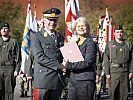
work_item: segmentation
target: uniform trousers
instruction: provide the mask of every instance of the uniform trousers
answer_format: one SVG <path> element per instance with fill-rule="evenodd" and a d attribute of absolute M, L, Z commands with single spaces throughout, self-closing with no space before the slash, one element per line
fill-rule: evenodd
<path fill-rule="evenodd" d="M 124 74 L 125 75 L 121 75 L 121 77 L 117 79 L 113 80 L 115 79 L 111 78 L 110 91 L 110 100 L 127 100 L 128 98 L 128 93 L 129 85 L 128 81 L 129 83 L 128 75 Z"/>
<path fill-rule="evenodd" d="M 95 90 L 96 86 L 96 85 L 95 81 L 88 81 L 84 80 L 86 81 L 81 80 L 83 81 L 79 81 L 72 79 L 70 79 L 69 84 L 68 92 L 69 98 L 69 100 L 93 100 Z"/>
<path fill-rule="evenodd" d="M 20 82 L 20 91 L 23 92 L 25 91 L 29 91 L 29 79 L 26 83 L 20 75 L 19 84 Z"/>
<path fill-rule="evenodd" d="M 14 71 L 12 67 L 10 66 L 6 67 L 8 66 L 3 66 L 1 67 L 0 65 L 0 100 L 13 100 L 13 96 L 15 85 L 15 81 L 16 83 L 14 76 Z"/>
<path fill-rule="evenodd" d="M 53 90 L 49 89 L 37 89 L 37 100 L 59 100 L 59 97 L 60 99 L 62 89 Z"/>

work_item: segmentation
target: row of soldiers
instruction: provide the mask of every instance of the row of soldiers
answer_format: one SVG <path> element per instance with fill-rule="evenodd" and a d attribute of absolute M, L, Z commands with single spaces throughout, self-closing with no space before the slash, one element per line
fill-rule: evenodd
<path fill-rule="evenodd" d="M 62 73 L 61 68 L 64 67 L 61 63 L 63 60 L 63 58 L 60 53 L 59 48 L 63 46 L 64 44 L 64 40 L 63 36 L 54 30 L 56 27 L 59 16 L 57 16 L 61 13 L 59 9 L 55 8 L 51 8 L 43 12 L 44 16 L 44 20 L 46 29 L 41 31 L 37 34 L 33 34 L 31 38 L 31 42 L 32 46 L 29 58 L 27 64 L 28 71 L 33 73 L 35 79 L 36 77 L 36 80 L 34 80 L 34 100 L 37 98 L 40 100 L 43 100 L 40 98 L 48 98 L 48 100 L 52 100 L 54 99 L 58 100 L 62 87 L 59 81 L 59 78 L 64 88 L 64 91 L 67 92 L 66 85 L 68 83 L 67 81 L 65 85 L 64 82 L 61 78 L 63 77 L 58 75 L 56 71 L 58 71 L 58 73 Z M 103 83 L 105 84 L 103 87 L 103 91 L 105 91 L 105 88 L 106 83 L 105 78 L 105 74 L 109 81 L 109 85 L 108 85 L 110 92 L 110 100 L 126 100 L 128 97 L 129 80 L 131 80 L 133 72 L 133 59 L 132 45 L 130 41 L 123 39 L 122 35 L 123 33 L 123 28 L 119 25 L 115 27 L 115 39 L 112 41 L 107 43 L 105 50 L 104 55 L 99 52 L 97 52 L 97 58 L 96 65 L 97 71 L 96 82 L 100 84 L 101 84 L 99 80 L 104 80 Z M 0 37 L 0 71 L 0 100 L 12 100 L 13 98 L 14 89 L 16 81 L 16 76 L 17 76 L 20 69 L 21 62 L 21 58 L 20 47 L 16 39 L 9 37 L 10 27 L 8 23 L 2 23 L 0 27 L 2 37 Z M 28 79 L 33 79 L 33 76 L 27 73 Z M 96 95 L 99 96 L 100 90 L 101 89 L 97 88 Z M 34 57 L 38 58 L 37 61 L 34 60 Z M 32 66 L 34 66 L 34 69 L 35 70 L 31 70 Z M 34 64 L 34 62 L 36 62 L 40 62 L 35 65 Z M 51 34 L 55 34 L 53 38 Z M 43 52 L 42 50 L 37 48 L 43 48 Z M 97 84 L 97 87 L 102 86 Z M 52 33 L 48 31 L 53 30 Z M 65 79 L 67 75 L 68 74 L 66 74 Z M 34 55 L 31 54 L 33 53 Z M 53 59 L 48 59 L 51 58 Z M 37 72 L 32 72 L 35 71 Z"/>
<path fill-rule="evenodd" d="M 127 100 L 128 96 L 128 92 L 132 91 L 133 89 L 133 81 L 132 77 L 133 65 L 133 61 L 132 57 L 133 57 L 132 47 L 132 43 L 128 40 L 123 39 L 123 29 L 121 25 L 117 25 L 116 27 L 115 25 L 115 29 L 114 36 L 115 36 L 114 40 L 111 41 L 106 44 L 105 52 L 100 52 L 98 48 L 97 54 L 96 69 L 97 67 L 96 86 L 97 86 L 96 91 L 96 99 L 100 98 L 99 97 L 101 88 L 103 87 L 103 92 L 105 92 L 106 84 L 106 79 L 107 77 L 108 89 L 108 95 L 110 96 L 110 100 Z M 95 34 L 93 37 L 92 35 L 92 39 L 98 44 L 98 38 Z"/>

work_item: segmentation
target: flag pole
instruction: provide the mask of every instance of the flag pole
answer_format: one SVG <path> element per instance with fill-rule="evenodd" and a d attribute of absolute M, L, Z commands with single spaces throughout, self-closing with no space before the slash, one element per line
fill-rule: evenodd
<path fill-rule="evenodd" d="M 33 100 L 33 83 L 32 85 L 33 80 L 31 78 L 31 100 Z"/>

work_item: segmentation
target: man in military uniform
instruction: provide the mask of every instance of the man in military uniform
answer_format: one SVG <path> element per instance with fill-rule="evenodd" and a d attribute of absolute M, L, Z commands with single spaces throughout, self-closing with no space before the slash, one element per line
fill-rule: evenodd
<path fill-rule="evenodd" d="M 101 84 L 101 79 L 102 65 L 102 60 L 101 51 L 99 50 L 98 43 L 98 36 L 97 35 L 93 35 L 92 38 L 92 39 L 97 45 L 97 49 L 96 62 L 96 89 L 94 97 L 94 100 L 98 100 L 99 96 L 100 96 Z"/>
<path fill-rule="evenodd" d="M 129 81 L 132 77 L 133 71 L 133 56 L 132 45 L 130 41 L 123 39 L 123 30 L 122 26 L 118 25 L 116 25 L 114 35 L 115 35 L 115 39 L 107 43 L 104 54 L 104 59 L 105 71 L 107 79 L 110 79 L 110 100 L 127 100 L 128 96 Z"/>
<path fill-rule="evenodd" d="M 19 44 L 16 39 L 12 38 L 9 36 L 10 28 L 9 24 L 7 23 L 2 23 L 0 27 L 1 34 L 2 36 L 0 38 L 0 100 L 13 100 L 13 95 L 16 81 L 15 77 L 17 76 L 20 68 L 21 59 L 21 55 L 20 48 Z"/>
<path fill-rule="evenodd" d="M 32 55 L 32 52 L 30 52 L 29 56 L 27 61 L 27 64 L 26 64 L 26 70 L 27 70 L 27 78 L 29 82 L 31 82 L 31 100 L 33 100 L 33 95 L 34 95 L 34 100 L 37 100 L 37 95 L 36 95 L 36 91 L 37 89 L 36 88 L 33 88 L 33 85 L 34 85 L 33 79 L 34 80 L 34 56 Z M 33 91 L 34 90 L 34 92 Z M 33 94 L 34 93 L 34 94 Z"/>
<path fill-rule="evenodd" d="M 60 73 L 61 72 L 63 72 L 59 69 L 63 67 L 63 66 L 60 62 L 64 61 L 63 60 L 59 48 L 64 45 L 64 37 L 59 33 L 55 31 L 55 29 L 57 25 L 58 19 L 61 12 L 59 9 L 55 8 L 51 8 L 43 12 L 44 18 L 43 17 L 45 28 L 38 32 L 34 34 L 32 34 L 31 39 L 31 51 L 34 57 L 35 64 L 34 67 L 34 88 L 37 88 L 37 100 L 59 100 L 60 94 L 61 96 L 62 87 L 60 79 L 61 78 Z"/>

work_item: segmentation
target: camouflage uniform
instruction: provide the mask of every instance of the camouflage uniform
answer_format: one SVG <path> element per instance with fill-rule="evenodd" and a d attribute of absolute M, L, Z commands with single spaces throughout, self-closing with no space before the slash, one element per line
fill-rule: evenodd
<path fill-rule="evenodd" d="M 97 100 L 100 95 L 101 85 L 101 79 L 102 65 L 102 58 L 100 50 L 99 52 L 99 47 L 97 51 L 96 62 L 96 69 L 97 77 L 99 77 L 97 81 L 98 81 L 96 85 L 96 100 Z"/>
<path fill-rule="evenodd" d="M 23 96 L 27 97 L 27 93 L 29 90 L 29 81 L 25 82 L 21 76 L 19 80 L 20 85 L 21 97 L 25 97 Z M 25 90 L 25 94 L 24 96 L 24 92 Z"/>

